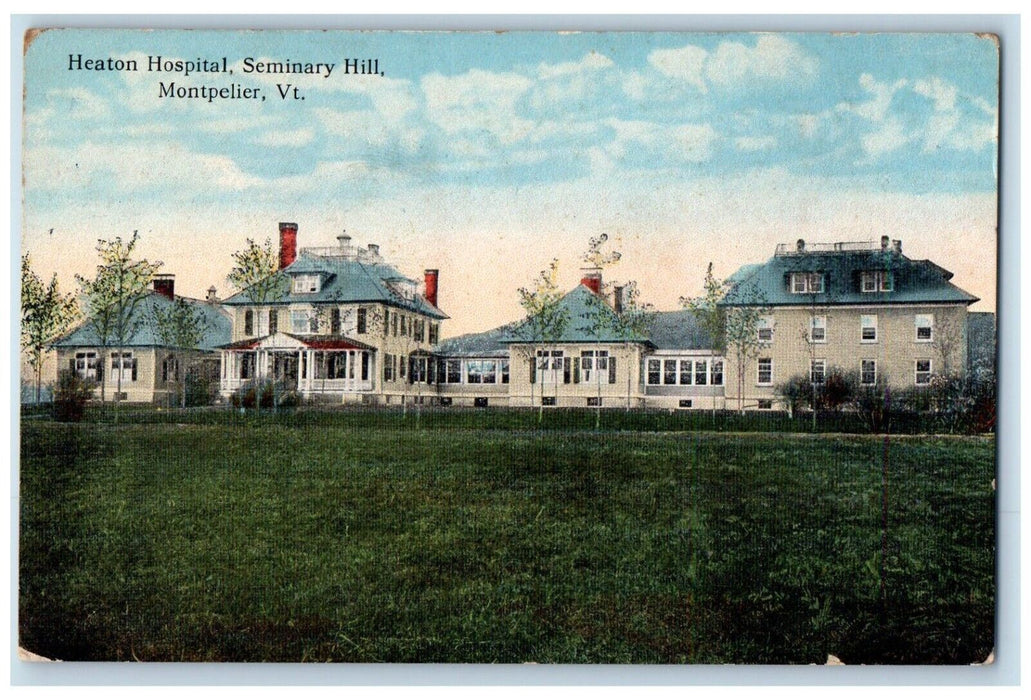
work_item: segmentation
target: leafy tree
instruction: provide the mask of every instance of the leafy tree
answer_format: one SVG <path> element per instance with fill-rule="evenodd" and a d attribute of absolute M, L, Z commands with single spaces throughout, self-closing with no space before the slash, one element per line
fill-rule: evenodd
<path fill-rule="evenodd" d="M 583 330 L 597 341 L 607 333 L 628 330 L 619 328 L 620 324 L 614 309 L 606 302 L 613 285 L 605 283 L 600 285 L 600 293 L 591 295 L 588 299 L 586 316 L 581 321 Z M 588 270 L 600 273 L 606 268 L 618 263 L 622 256 L 619 251 L 607 250 L 608 235 L 604 233 L 589 239 L 588 247 L 580 259 L 589 266 Z M 592 360 L 596 379 L 597 399 L 595 422 L 595 430 L 599 429 L 601 409 L 601 374 L 598 370 L 599 360 L 597 352 Z M 622 294 L 626 287 L 620 287 L 612 292 Z M 570 358 L 573 363 L 581 362 L 581 358 Z M 615 358 L 609 358 L 607 362 L 613 362 Z M 628 341 L 625 346 L 629 349 Z"/>
<path fill-rule="evenodd" d="M 188 370 L 187 359 L 189 351 L 195 349 L 202 339 L 207 329 L 207 322 L 199 309 L 180 297 L 164 310 L 155 305 L 152 311 L 152 321 L 155 332 L 162 345 L 171 347 L 173 361 L 181 370 L 182 407 L 186 408 L 186 377 Z"/>
<path fill-rule="evenodd" d="M 279 273 L 279 254 L 269 237 L 260 244 L 247 237 L 245 247 L 232 253 L 233 265 L 226 280 L 237 289 L 253 303 L 258 306 L 273 302 L 285 296 L 288 290 L 288 280 L 286 276 Z M 262 384 L 262 370 L 259 362 L 255 362 L 255 382 Z M 275 395 L 275 387 L 273 387 L 273 408 L 276 404 Z M 260 411 L 261 402 L 255 403 Z"/>
<path fill-rule="evenodd" d="M 149 287 L 162 262 L 132 259 L 139 239 L 138 231 L 134 231 L 132 236 L 127 242 L 118 237 L 111 241 L 99 240 L 97 247 L 100 259 L 95 276 L 90 279 L 75 275 L 84 298 L 88 317 L 95 331 L 102 349 L 112 348 L 120 353 L 117 380 L 117 393 L 122 394 L 122 359 L 120 351 L 134 336 L 144 319 L 138 313 L 138 306 L 150 292 Z M 101 378 L 101 401 L 105 401 L 105 383 Z M 103 351 L 99 362 L 105 363 Z"/>
<path fill-rule="evenodd" d="M 23 255 L 21 261 L 21 345 L 26 352 L 28 361 L 34 372 L 35 396 L 36 404 L 40 401 L 42 378 L 42 369 L 45 358 L 45 351 L 57 337 L 64 333 L 77 316 L 77 305 L 73 294 L 60 294 L 56 272 L 45 286 L 43 281 L 31 268 L 29 256 Z"/>
<path fill-rule="evenodd" d="M 562 295 L 557 285 L 558 259 L 553 259 L 547 268 L 539 272 L 532 285 L 518 290 L 521 305 L 527 316 L 525 320 L 514 328 L 515 336 L 530 345 L 523 352 L 529 356 L 529 360 L 534 363 L 531 376 L 531 404 L 533 400 L 533 386 L 538 365 L 534 351 L 536 345 L 550 347 L 562 335 L 570 321 L 568 311 L 561 303 Z M 537 421 L 541 422 L 543 417 L 543 400 Z M 543 398 L 544 387 L 542 383 L 541 392 Z"/>
<path fill-rule="evenodd" d="M 733 352 L 736 366 L 739 412 L 744 413 L 744 398 L 745 372 L 751 362 L 757 359 L 761 351 L 769 347 L 769 341 L 760 339 L 758 332 L 763 319 L 770 313 L 764 295 L 754 283 L 748 286 L 736 288 L 736 302 L 743 305 L 727 307 L 725 318 L 725 329 L 726 347 Z"/>
<path fill-rule="evenodd" d="M 621 295 L 621 303 L 612 317 L 614 335 L 623 339 L 627 356 L 629 359 L 631 342 L 639 341 L 648 334 L 654 320 L 656 312 L 653 305 L 641 302 L 639 289 L 635 280 L 616 287 L 616 293 Z M 632 378 L 638 374 L 631 366 L 628 358 L 626 390 L 626 411 L 629 412 L 631 407 Z"/>
<path fill-rule="evenodd" d="M 700 327 L 710 339 L 710 371 L 718 356 L 723 356 L 726 352 L 726 313 L 719 303 L 723 298 L 726 290 L 724 282 L 714 276 L 712 262 L 709 261 L 703 287 L 704 291 L 703 296 L 696 298 L 681 298 L 680 304 L 690 311 Z M 714 398 L 712 412 L 715 420 L 716 405 Z"/>

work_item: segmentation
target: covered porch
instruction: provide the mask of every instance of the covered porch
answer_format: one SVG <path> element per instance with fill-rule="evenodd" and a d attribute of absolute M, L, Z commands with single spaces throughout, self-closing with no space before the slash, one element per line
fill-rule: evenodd
<path fill-rule="evenodd" d="M 375 348 L 342 336 L 301 336 L 284 333 L 277 333 L 272 335 L 233 343 L 221 349 L 221 370 L 220 391 L 227 396 L 249 382 L 260 380 L 273 380 L 282 384 L 286 390 L 295 390 L 305 396 L 324 394 L 355 394 L 372 392 L 374 388 L 375 366 Z"/>

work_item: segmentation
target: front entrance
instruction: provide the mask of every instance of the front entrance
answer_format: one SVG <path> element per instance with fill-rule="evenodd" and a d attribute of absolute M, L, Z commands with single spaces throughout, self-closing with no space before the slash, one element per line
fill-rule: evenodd
<path fill-rule="evenodd" d="M 273 377 L 278 382 L 282 382 L 286 389 L 293 390 L 297 388 L 298 378 L 298 357 L 296 353 L 277 353 L 272 353 L 273 363 Z"/>

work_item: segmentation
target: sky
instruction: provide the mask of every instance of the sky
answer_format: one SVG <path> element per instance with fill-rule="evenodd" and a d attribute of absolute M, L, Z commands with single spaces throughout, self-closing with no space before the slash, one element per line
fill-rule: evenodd
<path fill-rule="evenodd" d="M 25 56 L 22 248 L 45 277 L 56 271 L 65 290 L 75 289 L 73 273 L 92 274 L 97 240 L 140 233 L 139 255 L 162 261 L 180 293 L 202 298 L 212 284 L 224 298 L 234 291 L 226 281 L 233 253 L 251 239 L 278 238 L 278 221 L 299 223 L 299 246 L 330 246 L 345 229 L 358 245 L 375 244 L 403 273 L 420 280 L 424 268 L 440 269 L 439 306 L 452 318 L 441 328 L 444 337 L 491 328 L 522 316 L 516 291 L 557 257 L 563 287 L 576 285 L 589 239 L 604 232 L 623 258 L 603 274 L 611 281 L 637 280 L 643 299 L 661 309 L 677 309 L 679 297 L 698 295 L 710 260 L 718 278 L 771 256 L 777 243 L 901 239 L 907 256 L 931 259 L 955 273 L 954 283 L 981 298 L 972 310 L 995 310 L 999 53 L 993 39 L 967 34 L 500 33 L 55 30 L 36 36 Z M 158 96 L 169 85 L 259 88 L 266 99 L 190 100 Z M 328 76 L 246 74 L 248 62 L 335 63 Z M 148 72 L 148 57 L 226 63 L 233 74 Z M 137 61 L 138 71 L 71 70 L 69 57 Z M 377 59 L 381 75 L 345 75 L 346 58 Z M 276 85 L 291 85 L 285 100 Z"/>

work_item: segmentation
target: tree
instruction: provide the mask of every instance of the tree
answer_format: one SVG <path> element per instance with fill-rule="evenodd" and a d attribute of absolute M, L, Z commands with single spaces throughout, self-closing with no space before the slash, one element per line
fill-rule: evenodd
<path fill-rule="evenodd" d="M 710 339 L 710 370 L 711 372 L 717 356 L 723 356 L 726 352 L 726 315 L 724 310 L 719 304 L 725 293 L 725 283 L 713 275 L 713 264 L 709 261 L 703 287 L 704 291 L 702 298 L 681 298 L 680 303 L 691 312 L 700 327 Z M 715 420 L 716 404 L 714 397 L 712 411 Z"/>
<path fill-rule="evenodd" d="M 594 339 L 597 344 L 607 332 L 616 332 L 617 322 L 615 310 L 608 305 L 607 300 L 610 284 L 599 282 L 599 294 L 592 294 L 588 299 L 586 316 L 582 320 L 582 330 Z M 606 268 L 619 262 L 622 254 L 614 250 L 605 250 L 609 235 L 603 233 L 598 236 L 589 238 L 588 246 L 581 259 L 588 265 L 587 271 L 600 273 Z M 600 428 L 601 399 L 601 356 L 596 352 L 591 361 L 594 373 L 597 396 L 595 423 L 595 430 Z M 571 358 L 571 362 L 583 362 L 583 358 Z M 607 358 L 605 363 L 613 362 L 615 358 Z"/>
<path fill-rule="evenodd" d="M 34 374 L 35 402 L 40 403 L 42 372 L 46 350 L 57 337 L 64 333 L 77 316 L 77 305 L 73 294 L 64 295 L 60 293 L 56 272 L 45 286 L 42 280 L 31 268 L 29 256 L 23 255 L 21 261 L 21 343 Z"/>
<path fill-rule="evenodd" d="M 162 345 L 172 348 L 172 358 L 177 368 L 181 368 L 182 382 L 182 396 L 181 407 L 186 408 L 186 376 L 189 367 L 185 356 L 180 359 L 180 353 L 195 349 L 202 339 L 207 329 L 207 322 L 199 309 L 182 298 L 178 298 L 164 310 L 155 305 L 152 311 L 151 320 L 156 334 Z"/>
<path fill-rule="evenodd" d="M 640 291 L 635 281 L 630 281 L 615 287 L 615 292 L 620 298 L 612 318 L 614 334 L 623 340 L 628 359 L 626 370 L 627 374 L 626 392 L 626 413 L 631 410 L 632 377 L 637 374 L 633 369 L 629 360 L 631 342 L 638 342 L 646 336 L 650 329 L 656 314 L 654 307 L 650 304 L 642 303 L 640 299 Z"/>
<path fill-rule="evenodd" d="M 738 305 L 728 307 L 726 311 L 725 329 L 726 347 L 734 352 L 736 368 L 739 411 L 744 413 L 744 398 L 745 372 L 750 362 L 758 358 L 760 352 L 770 346 L 770 341 L 761 338 L 759 332 L 760 326 L 769 312 L 764 295 L 754 283 L 746 287 L 739 286 L 735 288 L 735 298 Z"/>
<path fill-rule="evenodd" d="M 286 295 L 288 288 L 288 281 L 285 275 L 279 274 L 279 255 L 269 237 L 260 245 L 252 239 L 247 238 L 245 248 L 232 253 L 233 266 L 226 280 L 256 305 L 262 305 L 278 300 Z M 260 363 L 255 361 L 255 382 L 258 387 L 258 396 L 262 393 L 262 372 Z M 278 404 L 274 383 L 273 385 L 273 408 Z M 257 401 L 256 405 L 259 411 L 261 401 Z"/>
<path fill-rule="evenodd" d="M 137 230 L 127 243 L 117 236 L 113 241 L 99 240 L 97 247 L 101 262 L 97 267 L 96 275 L 91 279 L 75 275 L 84 298 L 88 316 L 97 336 L 102 349 L 113 348 L 118 354 L 117 394 L 121 395 L 124 360 L 121 350 L 134 336 L 143 320 L 137 312 L 140 303 L 149 293 L 150 284 L 163 263 L 132 259 L 139 239 Z M 101 401 L 106 401 L 103 378 L 101 374 Z M 105 360 L 102 350 L 100 361 L 103 368 Z"/>
<path fill-rule="evenodd" d="M 961 322 L 946 309 L 935 316 L 934 323 L 932 345 L 938 357 L 940 370 L 937 374 L 949 377 L 956 373 L 951 366 L 951 362 L 957 351 L 965 341 Z"/>
<path fill-rule="evenodd" d="M 523 352 L 529 355 L 529 360 L 533 363 L 531 373 L 531 404 L 533 400 L 533 386 L 539 363 L 534 353 L 535 345 L 550 346 L 561 337 L 570 320 L 567 309 L 561 304 L 562 296 L 557 285 L 558 259 L 553 259 L 547 268 L 539 272 L 531 287 L 523 287 L 518 290 L 520 304 L 528 317 L 515 328 L 514 336 L 530 345 Z M 537 421 L 541 422 L 543 417 L 543 400 Z M 541 358 L 547 362 L 554 362 L 549 358 Z M 541 394 L 543 399 L 544 388 L 542 383 Z"/>

